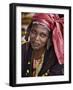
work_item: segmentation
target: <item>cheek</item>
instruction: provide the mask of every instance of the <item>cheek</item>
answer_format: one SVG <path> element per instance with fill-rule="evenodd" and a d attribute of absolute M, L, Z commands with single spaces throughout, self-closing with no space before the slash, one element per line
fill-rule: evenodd
<path fill-rule="evenodd" d="M 48 38 L 42 38 L 41 40 L 41 44 L 43 45 L 47 45 L 46 44 L 48 40 Z"/>
<path fill-rule="evenodd" d="M 33 41 L 35 40 L 35 35 L 34 35 L 30 33 L 29 37 L 30 35 L 30 40 Z"/>

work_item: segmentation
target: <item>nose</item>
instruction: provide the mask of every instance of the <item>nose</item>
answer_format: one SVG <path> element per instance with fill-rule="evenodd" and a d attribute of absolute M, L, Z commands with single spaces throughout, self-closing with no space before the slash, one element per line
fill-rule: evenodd
<path fill-rule="evenodd" d="M 40 38 L 40 36 L 38 34 L 36 37 L 37 42 Z"/>

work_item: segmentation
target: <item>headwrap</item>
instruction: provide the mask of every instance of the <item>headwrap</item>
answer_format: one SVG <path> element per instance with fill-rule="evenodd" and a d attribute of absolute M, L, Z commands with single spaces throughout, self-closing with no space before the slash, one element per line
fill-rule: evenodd
<path fill-rule="evenodd" d="M 50 14 L 42 13 L 38 13 L 34 15 L 32 19 L 33 21 L 33 23 L 41 24 L 48 28 L 48 30 L 52 30 L 52 39 L 54 47 L 55 52 L 58 60 L 59 64 L 64 64 L 64 38 L 63 34 L 64 30 L 64 17 L 61 17 L 57 14 Z"/>

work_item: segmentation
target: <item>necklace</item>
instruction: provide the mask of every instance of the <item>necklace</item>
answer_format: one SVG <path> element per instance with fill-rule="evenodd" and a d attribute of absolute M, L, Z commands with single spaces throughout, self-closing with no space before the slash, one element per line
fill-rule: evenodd
<path fill-rule="evenodd" d="M 44 58 L 44 53 L 43 53 L 40 58 L 36 60 L 34 58 L 33 61 L 33 76 L 38 76 L 38 74 L 40 71 L 41 70 Z"/>

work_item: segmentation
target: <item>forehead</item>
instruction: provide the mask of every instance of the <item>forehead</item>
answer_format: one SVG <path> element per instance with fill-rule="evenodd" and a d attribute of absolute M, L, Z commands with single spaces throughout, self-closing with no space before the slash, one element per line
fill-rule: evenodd
<path fill-rule="evenodd" d="M 33 24 L 31 29 L 37 30 L 35 31 L 42 33 L 40 32 L 47 34 L 49 33 L 49 30 L 42 25 L 40 24 Z"/>

